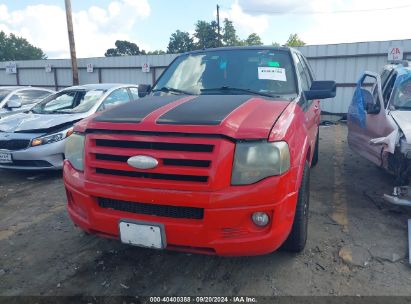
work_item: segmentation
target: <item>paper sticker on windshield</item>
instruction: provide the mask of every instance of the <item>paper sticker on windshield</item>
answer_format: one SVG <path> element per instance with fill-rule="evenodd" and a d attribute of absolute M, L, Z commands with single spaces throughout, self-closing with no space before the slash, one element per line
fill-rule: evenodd
<path fill-rule="evenodd" d="M 284 68 L 268 67 L 258 67 L 258 78 L 261 80 L 268 80 L 283 81 L 287 81 L 286 77 L 286 73 Z"/>

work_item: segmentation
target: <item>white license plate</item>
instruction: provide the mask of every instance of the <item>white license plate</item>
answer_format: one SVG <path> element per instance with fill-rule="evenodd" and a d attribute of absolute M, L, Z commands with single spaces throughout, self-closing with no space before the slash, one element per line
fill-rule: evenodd
<path fill-rule="evenodd" d="M 119 227 L 121 242 L 132 245 L 149 248 L 162 249 L 166 247 L 166 243 L 164 231 L 164 227 L 162 224 L 146 223 L 132 222 L 126 221 L 120 221 Z"/>
<path fill-rule="evenodd" d="M 10 153 L 6 152 L 0 152 L 0 163 L 12 163 L 12 158 Z"/>

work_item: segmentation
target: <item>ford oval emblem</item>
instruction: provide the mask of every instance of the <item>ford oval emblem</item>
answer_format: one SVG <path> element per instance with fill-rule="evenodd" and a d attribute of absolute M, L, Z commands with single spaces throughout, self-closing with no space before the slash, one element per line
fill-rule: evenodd
<path fill-rule="evenodd" d="M 128 164 L 133 167 L 139 169 L 150 169 L 154 168 L 158 166 L 158 160 L 150 156 L 138 155 L 139 156 L 134 156 L 129 158 L 127 161 Z"/>

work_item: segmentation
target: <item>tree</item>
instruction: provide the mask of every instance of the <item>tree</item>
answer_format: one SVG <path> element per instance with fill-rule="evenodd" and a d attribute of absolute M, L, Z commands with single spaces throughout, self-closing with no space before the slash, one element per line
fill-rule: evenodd
<path fill-rule="evenodd" d="M 46 59 L 47 58 L 44 52 L 39 48 L 34 46 L 28 42 L 25 38 L 19 37 L 13 34 L 7 35 L 2 31 L 0 31 L 0 61 L 28 60 Z"/>
<path fill-rule="evenodd" d="M 239 40 L 240 40 L 236 33 L 236 30 L 233 24 L 233 22 L 226 18 L 225 20 L 224 18 L 224 23 L 222 39 L 224 43 L 225 46 L 234 46 L 239 45 Z"/>
<path fill-rule="evenodd" d="M 245 45 L 250 46 L 254 46 L 263 45 L 263 43 L 260 37 L 260 36 L 255 33 L 251 33 L 245 41 L 244 40 Z"/>
<path fill-rule="evenodd" d="M 285 45 L 286 46 L 295 47 L 304 46 L 306 43 L 299 38 L 297 34 L 290 34 L 290 35 Z"/>
<path fill-rule="evenodd" d="M 115 43 L 116 48 L 111 48 L 106 51 L 105 56 L 108 57 L 118 56 L 135 55 L 142 55 L 146 54 L 144 50 L 139 51 L 141 50 L 140 49 L 137 45 L 137 44 L 124 40 L 117 40 Z"/>
<path fill-rule="evenodd" d="M 281 45 L 277 42 L 272 42 L 272 46 L 276 47 L 280 47 Z"/>
<path fill-rule="evenodd" d="M 199 21 L 197 22 L 195 30 L 194 36 L 197 40 L 196 44 L 195 44 L 197 49 L 212 48 L 218 47 L 219 46 L 218 35 L 218 29 L 217 22 L 213 21 L 209 23 L 205 21 Z"/>
<path fill-rule="evenodd" d="M 193 39 L 188 32 L 183 32 L 179 30 L 176 31 L 176 32 L 171 35 L 169 43 L 167 49 L 167 53 L 181 53 L 190 51 L 194 49 L 194 44 Z"/>
<path fill-rule="evenodd" d="M 155 50 L 153 51 L 149 51 L 148 50 L 147 55 L 162 55 L 167 53 L 162 50 Z"/>

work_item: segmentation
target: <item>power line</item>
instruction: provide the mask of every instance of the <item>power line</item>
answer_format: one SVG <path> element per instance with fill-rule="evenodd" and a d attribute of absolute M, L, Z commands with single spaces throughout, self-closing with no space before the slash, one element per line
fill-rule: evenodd
<path fill-rule="evenodd" d="M 346 10 L 324 11 L 270 11 L 268 10 L 243 8 L 241 9 L 245 12 L 253 13 L 257 13 L 269 15 L 285 15 L 290 14 L 299 15 L 303 15 L 326 14 L 334 14 L 357 13 L 367 13 L 380 11 L 393 10 L 401 9 L 406 8 L 410 8 L 411 6 L 411 5 L 402 5 L 404 6 L 391 7 L 371 9 L 353 10 Z M 227 9 L 226 6 L 225 9 Z"/>

